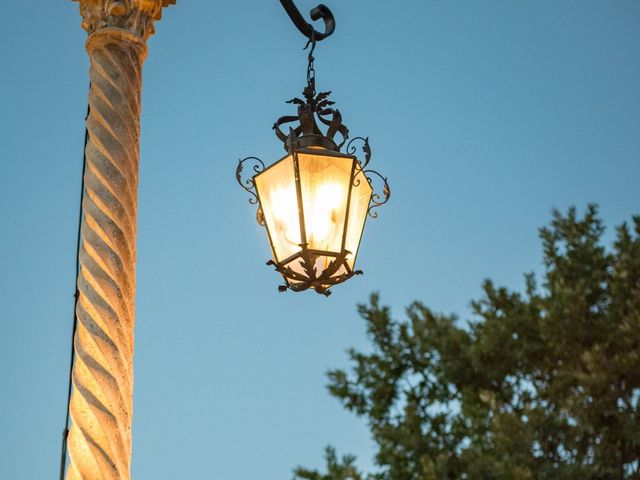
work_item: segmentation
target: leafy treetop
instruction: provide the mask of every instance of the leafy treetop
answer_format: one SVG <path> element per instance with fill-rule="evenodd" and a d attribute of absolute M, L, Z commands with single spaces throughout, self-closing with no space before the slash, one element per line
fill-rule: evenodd
<path fill-rule="evenodd" d="M 590 206 L 580 219 L 572 207 L 565 216 L 556 211 L 549 226 L 541 229 L 545 270 L 542 285 L 538 288 L 533 274 L 526 274 L 523 294 L 484 281 L 482 299 L 472 302 L 475 319 L 462 327 L 453 315 L 436 314 L 418 301 L 407 308 L 405 321 L 394 320 L 388 307 L 380 305 L 378 294 L 372 294 L 369 305 L 358 305 L 373 347 L 369 354 L 350 349 L 351 371 L 330 370 L 328 390 L 350 411 L 367 419 L 377 450 L 375 459 L 379 471 L 367 475 L 356 470 L 353 456 L 338 458 L 332 448 L 327 449 L 327 474 L 298 467 L 294 478 L 311 480 L 562 479 L 640 479 L 640 216 L 634 217 L 631 230 L 625 223 L 617 228 L 616 240 L 610 252 L 602 244 L 603 226 L 595 206 Z"/>

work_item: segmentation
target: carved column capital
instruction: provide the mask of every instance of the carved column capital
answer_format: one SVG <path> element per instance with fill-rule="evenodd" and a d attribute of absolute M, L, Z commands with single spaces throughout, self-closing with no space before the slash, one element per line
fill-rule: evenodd
<path fill-rule="evenodd" d="M 145 41 L 154 33 L 154 22 L 160 19 L 163 8 L 176 3 L 176 0 L 72 0 L 79 2 L 82 19 L 82 28 L 90 35 L 102 29 L 109 28 L 119 28 L 138 36 Z"/>

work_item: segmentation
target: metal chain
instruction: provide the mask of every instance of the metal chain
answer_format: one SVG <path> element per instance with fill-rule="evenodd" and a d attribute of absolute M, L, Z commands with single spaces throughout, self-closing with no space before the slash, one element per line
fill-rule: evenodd
<path fill-rule="evenodd" d="M 315 88 L 315 76 L 314 61 L 315 59 L 313 55 L 316 45 L 315 32 L 311 33 L 311 37 L 304 48 L 307 49 L 311 44 L 311 48 L 308 55 L 307 80 L 307 85 L 314 98 L 316 91 Z"/>

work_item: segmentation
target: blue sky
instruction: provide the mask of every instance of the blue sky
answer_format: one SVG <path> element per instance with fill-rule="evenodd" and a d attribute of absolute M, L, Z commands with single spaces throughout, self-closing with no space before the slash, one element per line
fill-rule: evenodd
<path fill-rule="evenodd" d="M 541 271 L 541 251 L 536 229 L 548 222 L 551 209 L 598 202 L 609 229 L 640 211 L 640 3 L 633 1 L 370 1 L 328 1 L 337 19 L 336 34 L 316 48 L 317 89 L 330 91 L 353 135 L 370 135 L 373 151 L 372 166 L 388 176 L 394 194 L 378 219 L 367 224 L 358 262 L 365 274 L 337 288 L 329 299 L 310 293 L 277 293 L 278 275 L 264 264 L 270 255 L 266 237 L 233 174 L 238 158 L 254 154 L 271 163 L 283 152 L 270 127 L 275 119 L 294 110 L 283 102 L 301 93 L 305 77 L 304 41 L 277 1 L 178 1 L 157 25 L 144 70 L 138 233 L 133 476 L 137 480 L 188 479 L 288 480 L 295 465 L 319 466 L 327 443 L 358 455 L 360 467 L 371 468 L 373 448 L 365 424 L 344 411 L 325 391 L 326 369 L 346 365 L 346 347 L 366 348 L 363 323 L 354 308 L 376 290 L 397 315 L 416 298 L 435 309 L 469 318 L 469 300 L 479 297 L 481 280 L 488 277 L 511 288 L 521 288 L 523 271 Z M 55 479 L 65 412 L 67 369 L 73 307 L 75 244 L 88 66 L 77 3 L 63 2 L 5 2 L 0 17 L 0 153 L 0 381 L 0 478 Z M 315 2 L 297 1 L 305 15 Z"/>

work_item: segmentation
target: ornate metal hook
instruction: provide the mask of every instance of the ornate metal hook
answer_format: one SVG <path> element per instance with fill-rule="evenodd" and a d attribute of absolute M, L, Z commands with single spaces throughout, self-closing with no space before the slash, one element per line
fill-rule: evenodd
<path fill-rule="evenodd" d="M 324 21 L 325 29 L 324 33 L 316 31 L 311 24 L 306 21 L 292 0 L 279 0 L 283 7 L 299 31 L 310 40 L 320 41 L 331 35 L 335 29 L 335 19 L 329 8 L 325 4 L 320 4 L 310 11 L 310 18 L 315 21 L 321 19 Z"/>

